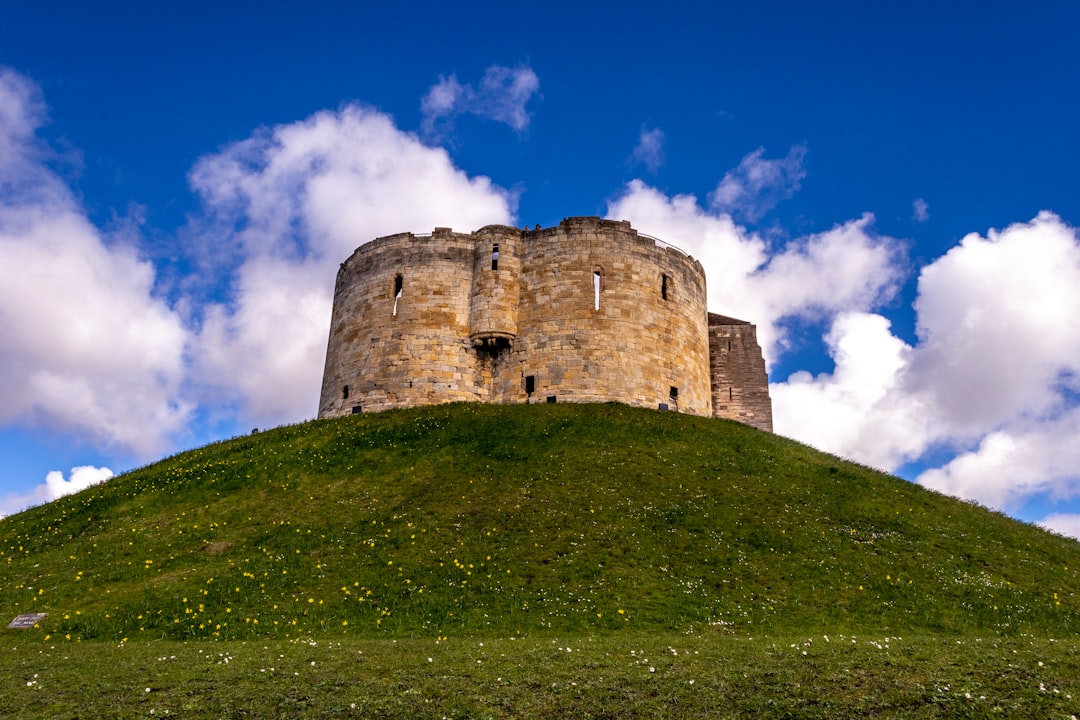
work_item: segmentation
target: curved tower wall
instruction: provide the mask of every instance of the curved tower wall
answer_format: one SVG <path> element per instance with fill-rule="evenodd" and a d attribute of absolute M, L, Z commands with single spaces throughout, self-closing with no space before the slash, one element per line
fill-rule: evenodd
<path fill-rule="evenodd" d="M 347 414 L 357 409 L 367 411 L 441 402 L 482 399 L 481 379 L 469 341 L 469 307 L 475 244 L 472 236 L 438 228 L 428 237 L 408 233 L 381 238 L 358 248 L 338 271 L 329 341 L 320 402 L 319 416 Z"/>
<path fill-rule="evenodd" d="M 535 390 L 531 398 L 520 391 L 514 401 L 545 401 L 552 395 L 559 401 L 603 402 L 612 401 L 653 408 L 666 404 L 669 408 L 700 415 L 711 415 L 705 281 L 702 265 L 683 253 L 657 245 L 655 240 L 641 236 L 627 223 L 588 218 L 568 218 L 558 226 L 526 233 L 523 247 L 519 337 L 514 347 L 522 377 L 534 377 Z"/>
<path fill-rule="evenodd" d="M 339 270 L 319 412 L 320 417 L 452 401 L 521 402 L 616 402 L 708 416 L 714 414 L 704 270 L 695 259 L 633 230 L 629 223 L 591 218 L 568 218 L 555 227 L 533 230 L 491 225 L 468 235 L 439 228 L 430 236 L 403 234 L 380 238 L 358 248 Z M 492 268 L 493 246 L 499 252 L 497 267 Z"/>

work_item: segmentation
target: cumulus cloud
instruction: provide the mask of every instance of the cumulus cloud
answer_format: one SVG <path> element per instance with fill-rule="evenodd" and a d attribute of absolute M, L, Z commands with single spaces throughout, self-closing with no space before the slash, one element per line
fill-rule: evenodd
<path fill-rule="evenodd" d="M 706 269 L 709 307 L 715 311 L 755 322 L 766 358 L 771 363 L 781 354 L 787 341 L 783 321 L 798 318 L 815 321 L 825 320 L 841 312 L 866 310 L 889 299 L 896 291 L 903 276 L 902 243 L 892 238 L 875 233 L 871 215 L 844 223 L 824 232 L 796 239 L 775 253 L 761 237 L 735 222 L 730 215 L 702 208 L 695 197 L 688 195 L 669 196 L 636 179 L 608 206 L 607 217 L 630 220 L 637 229 L 671 242 L 697 258 Z"/>
<path fill-rule="evenodd" d="M 1015 224 L 1002 231 L 990 231 L 985 238 L 971 233 L 942 257 L 925 267 L 920 274 L 916 306 L 919 351 L 912 368 L 918 384 L 933 389 L 937 402 L 935 411 L 955 434 L 979 434 L 1019 418 L 1044 415 L 1063 401 L 1062 389 L 1080 390 L 1080 331 L 1075 321 L 1080 311 L 1080 241 L 1075 230 L 1050 213 L 1042 213 L 1030 222 Z"/>
<path fill-rule="evenodd" d="M 11 494 L 0 498 L 0 518 L 36 505 L 51 501 L 67 495 L 73 494 L 114 477 L 114 473 L 107 467 L 79 466 L 71 469 L 69 479 L 65 479 L 62 471 L 51 471 L 47 474 L 44 482 L 25 494 Z"/>
<path fill-rule="evenodd" d="M 482 177 L 470 177 L 454 166 L 445 150 L 425 146 L 415 136 L 399 130 L 388 116 L 369 108 L 350 104 L 336 112 L 320 112 L 302 121 L 265 130 L 200 160 L 190 174 L 191 185 L 202 199 L 207 213 L 194 232 L 204 239 L 203 247 L 228 248 L 236 257 L 229 302 L 211 302 L 205 307 L 194 353 L 194 377 L 205 399 L 236 404 L 245 421 L 263 426 L 314 416 L 317 406 L 337 266 L 360 245 L 376 237 L 404 231 L 429 232 L 434 226 L 450 226 L 469 231 L 490 223 L 511 223 L 516 197 Z"/>
<path fill-rule="evenodd" d="M 65 480 L 62 471 L 51 471 L 46 475 L 45 486 L 49 500 L 53 500 L 63 496 L 75 493 L 114 477 L 114 473 L 107 467 L 79 466 L 71 469 L 69 479 Z"/>
<path fill-rule="evenodd" d="M 1074 439 L 1080 435 L 1080 410 L 1075 401 L 1080 375 L 1080 328 L 1070 320 L 1080 311 L 1080 235 L 1051 213 L 1040 213 L 1034 220 L 982 235 L 972 234 L 920 272 L 915 303 L 918 343 L 909 348 L 879 324 L 874 342 L 864 342 L 868 328 L 840 318 L 833 325 L 828 344 L 837 369 L 812 378 L 803 372 L 772 386 L 777 431 L 807 440 L 818 447 L 890 470 L 934 447 L 952 447 L 960 453 L 944 465 L 924 471 L 917 480 L 923 485 L 1000 509 L 1015 510 L 1034 495 L 1068 498 L 1080 491 L 1080 452 Z M 814 413 L 805 412 L 807 402 L 814 403 Z"/>
<path fill-rule="evenodd" d="M 668 196 L 636 179 L 608 207 L 608 217 L 631 220 L 638 229 L 674 243 L 699 259 L 707 271 L 709 309 L 755 321 L 767 360 L 773 362 L 790 348 L 784 327 L 794 318 L 826 323 L 825 345 L 835 369 L 816 375 L 801 371 L 771 385 L 776 431 L 828 451 L 888 470 L 928 457 L 931 449 L 954 453 L 952 460 L 918 476 L 925 486 L 1013 512 L 1036 494 L 1062 500 L 1080 494 L 1080 405 L 1080 326 L 1072 320 L 1080 315 L 1080 235 L 1051 212 L 984 236 L 972 234 L 920 272 L 915 303 L 917 341 L 910 345 L 894 334 L 887 319 L 874 311 L 893 297 L 905 275 L 905 249 L 901 241 L 876 234 L 870 214 L 841 224 L 825 232 L 796 239 L 775 249 L 723 210 L 738 201 L 745 207 L 759 207 L 755 199 L 742 193 L 755 185 L 730 179 L 750 175 L 761 154 L 752 154 L 720 184 L 731 191 L 705 209 L 690 195 Z M 771 169 L 762 176 L 783 176 Z"/>
<path fill-rule="evenodd" d="M 509 67 L 494 65 L 487 68 L 478 86 L 460 83 L 455 75 L 440 78 L 439 82 L 432 86 L 420 103 L 423 119 L 421 128 L 425 135 L 437 135 L 439 130 L 452 124 L 454 118 L 463 114 L 472 114 L 506 124 L 518 132 L 525 131 L 532 115 L 526 110 L 526 104 L 539 92 L 539 80 L 535 72 L 527 66 Z"/>
<path fill-rule="evenodd" d="M 0 395 L 0 424 L 29 423 L 78 435 L 87 440 L 145 458 L 166 448 L 169 436 L 182 428 L 191 410 L 180 398 L 186 335 L 181 318 L 155 292 L 155 269 L 131 247 L 93 227 L 63 181 L 47 166 L 48 150 L 35 134 L 47 117 L 38 89 L 28 79 L 10 70 L 0 70 L 0 258 Z"/>
<path fill-rule="evenodd" d="M 759 148 L 743 157 L 738 167 L 728 172 L 709 196 L 711 208 L 717 212 L 730 214 L 741 220 L 756 222 L 780 202 L 793 196 L 801 188 L 801 182 L 807 175 L 803 164 L 806 154 L 806 146 L 796 145 L 791 148 L 785 158 L 769 159 L 764 157 L 765 148 Z"/>
<path fill-rule="evenodd" d="M 654 173 L 663 165 L 665 138 L 663 131 L 658 128 L 649 129 L 643 128 L 639 136 L 638 142 L 634 149 L 632 156 L 634 163 L 644 165 L 649 171 Z"/>
<path fill-rule="evenodd" d="M 913 220 L 919 223 L 925 222 L 929 219 L 928 204 L 924 198 L 917 198 L 913 203 Z"/>
<path fill-rule="evenodd" d="M 941 467 L 925 471 L 916 479 L 920 484 L 935 490 L 979 502 L 987 506 L 1007 511 L 1017 511 L 1029 497 L 1045 494 L 1055 501 L 1075 497 L 1080 487 L 1080 452 L 1075 439 L 1080 436 L 1080 410 L 1074 409 L 1062 417 L 1041 421 L 1014 421 L 1003 429 L 990 432 L 983 436 L 975 449 L 960 454 Z"/>
<path fill-rule="evenodd" d="M 889 320 L 877 314 L 852 312 L 839 315 L 831 326 L 826 342 L 836 370 L 815 377 L 804 371 L 795 372 L 784 383 L 775 383 L 770 388 L 774 406 L 774 429 L 780 434 L 791 436 L 816 447 L 880 468 L 893 468 L 923 452 L 927 446 L 929 433 L 922 397 L 901 391 L 911 347 L 891 334 Z"/>

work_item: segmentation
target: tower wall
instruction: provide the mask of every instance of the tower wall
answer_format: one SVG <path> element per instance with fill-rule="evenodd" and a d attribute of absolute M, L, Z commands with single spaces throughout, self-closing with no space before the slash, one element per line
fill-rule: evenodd
<path fill-rule="evenodd" d="M 558 401 L 602 402 L 613 401 L 654 408 L 662 405 L 699 415 L 711 415 L 708 370 L 705 277 L 701 264 L 676 249 L 662 247 L 653 239 L 639 235 L 628 223 L 589 218 L 569 218 L 556 227 L 524 233 L 518 338 L 513 347 L 521 378 L 517 391 L 506 398 L 512 402 L 543 401 L 554 395 Z M 524 391 L 525 377 L 535 377 L 535 390 L 530 398 Z M 662 298 L 663 278 L 667 276 L 667 299 Z M 595 273 L 599 273 L 599 308 L 597 302 Z"/>
<path fill-rule="evenodd" d="M 358 248 L 341 266 L 337 280 L 319 413 L 320 417 L 452 401 L 523 402 L 618 402 L 650 408 L 662 407 L 698 415 L 731 417 L 771 430 L 767 378 L 751 324 L 713 325 L 706 308 L 705 272 L 698 261 L 678 250 L 637 232 L 627 223 L 586 216 L 564 219 L 557 227 L 529 230 L 492 225 L 466 235 L 438 227 L 429 237 L 406 233 L 377 239 Z M 726 351 L 729 342 L 741 351 Z"/>
<path fill-rule="evenodd" d="M 712 384 L 713 416 L 739 421 L 765 431 L 772 432 L 772 412 L 766 367 L 756 336 L 756 327 L 749 323 L 710 313 L 708 330 Z"/>
<path fill-rule="evenodd" d="M 371 411 L 439 402 L 485 400 L 487 394 L 469 340 L 469 308 L 475 250 L 474 237 L 439 227 L 428 237 L 407 233 L 381 238 L 359 247 L 340 268 L 336 284 L 330 335 L 318 415 L 339 415 L 357 411 Z"/>

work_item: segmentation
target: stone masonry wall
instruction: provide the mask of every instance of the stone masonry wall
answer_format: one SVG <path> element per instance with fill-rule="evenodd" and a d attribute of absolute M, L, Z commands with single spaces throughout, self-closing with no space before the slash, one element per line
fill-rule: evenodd
<path fill-rule="evenodd" d="M 756 338 L 756 327 L 749 323 L 710 313 L 708 319 L 713 415 L 741 422 L 772 433 L 772 412 L 767 373 L 761 350 Z"/>
<path fill-rule="evenodd" d="M 362 245 L 340 268 L 336 284 L 329 343 L 320 402 L 319 416 L 348 414 L 356 409 L 371 411 L 422 404 L 485 399 L 486 389 L 469 342 L 469 304 L 475 246 L 474 238 L 439 228 L 429 237 L 400 234 Z"/>
<path fill-rule="evenodd" d="M 556 227 L 526 233 L 522 248 L 522 274 L 519 310 L 519 336 L 513 348 L 521 379 L 515 394 L 507 387 L 506 400 L 541 402 L 554 395 L 560 401 L 616 401 L 655 409 L 662 403 L 687 413 L 710 415 L 704 270 L 697 261 L 674 249 L 663 248 L 650 238 L 642 237 L 625 222 L 606 221 L 595 218 L 569 218 Z M 535 377 L 535 390 L 530 398 L 524 391 L 524 377 Z M 667 276 L 667 299 L 662 298 L 663 276 Z M 599 305 L 597 309 L 596 272 L 599 280 Z"/>
<path fill-rule="evenodd" d="M 714 325 L 706 309 L 705 275 L 700 263 L 680 251 L 636 232 L 628 223 L 589 218 L 568 218 L 555 227 L 533 230 L 491 225 L 468 235 L 438 227 L 429 237 L 406 233 L 377 239 L 358 248 L 338 271 L 319 417 L 454 401 L 513 402 L 621 402 L 632 405 L 727 417 L 772 430 L 767 381 L 752 324 Z"/>

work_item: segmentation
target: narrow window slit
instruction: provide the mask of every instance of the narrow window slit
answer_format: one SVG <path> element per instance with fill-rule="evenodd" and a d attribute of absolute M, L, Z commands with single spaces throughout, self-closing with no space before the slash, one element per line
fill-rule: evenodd
<path fill-rule="evenodd" d="M 343 386 L 342 397 L 344 399 L 348 399 L 349 395 L 349 388 L 348 384 Z"/>
<path fill-rule="evenodd" d="M 663 274 L 661 284 L 661 296 L 664 301 L 669 300 L 669 277 L 665 274 Z"/>
<path fill-rule="evenodd" d="M 495 271 L 498 269 L 499 251 L 499 245 L 494 243 L 492 247 L 491 260 L 491 270 Z"/>
<path fill-rule="evenodd" d="M 602 277 L 600 269 L 593 272 L 594 302 L 594 310 L 600 310 L 600 295 L 602 287 Z"/>
<path fill-rule="evenodd" d="M 394 297 L 393 316 L 397 316 L 398 302 L 403 293 L 403 277 L 400 273 L 395 276 L 394 287 Z"/>
<path fill-rule="evenodd" d="M 531 375 L 525 377 L 525 391 L 530 397 L 532 393 L 535 392 L 535 376 Z"/>

